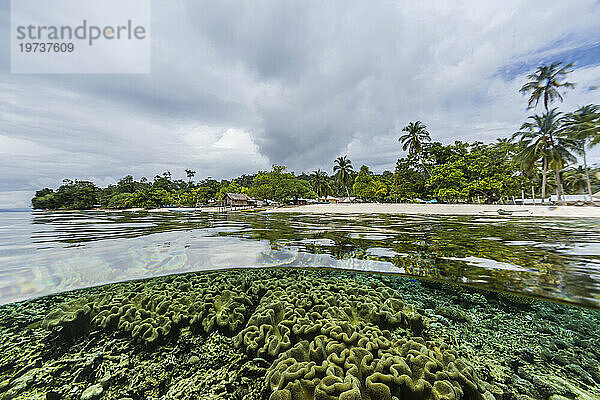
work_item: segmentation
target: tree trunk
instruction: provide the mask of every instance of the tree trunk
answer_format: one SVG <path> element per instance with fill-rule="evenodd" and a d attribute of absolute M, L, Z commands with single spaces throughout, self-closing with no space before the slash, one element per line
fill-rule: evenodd
<path fill-rule="evenodd" d="M 593 201 L 591 183 L 589 172 L 587 165 L 586 155 L 585 146 L 585 142 L 584 142 L 582 151 L 583 155 L 583 160 L 587 186 L 589 196 L 589 200 L 592 202 Z"/>
<path fill-rule="evenodd" d="M 557 193 L 558 201 L 559 205 L 560 205 L 564 204 L 563 199 L 563 193 L 562 180 L 560 174 L 560 170 L 557 166 L 555 169 L 556 180 L 557 186 Z"/>
<path fill-rule="evenodd" d="M 421 161 L 422 166 L 426 172 L 428 177 L 431 177 L 431 173 L 430 172 L 427 168 L 424 163 L 424 161 L 422 157 L 418 157 L 420 158 L 420 163 Z"/>
<path fill-rule="evenodd" d="M 548 162 L 547 164 L 547 159 L 544 155 L 543 160 L 542 180 L 541 191 L 541 202 L 544 203 L 546 194 L 546 190 L 547 172 Z"/>

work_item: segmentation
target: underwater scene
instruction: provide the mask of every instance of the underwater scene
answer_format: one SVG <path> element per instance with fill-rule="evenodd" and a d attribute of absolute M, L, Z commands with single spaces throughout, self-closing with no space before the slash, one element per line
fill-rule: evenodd
<path fill-rule="evenodd" d="M 173 399 L 366 400 L 391 399 L 575 400 L 600 399 L 600 227 L 593 219 L 577 218 L 387 215 L 318 215 L 254 213 L 114 212 L 22 212 L 0 212 L 0 399 Z"/>

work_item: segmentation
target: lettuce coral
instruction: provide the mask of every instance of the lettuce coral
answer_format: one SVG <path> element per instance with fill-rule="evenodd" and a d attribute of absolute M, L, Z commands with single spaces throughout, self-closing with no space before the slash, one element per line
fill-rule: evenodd
<path fill-rule="evenodd" d="M 233 336 L 233 343 L 248 355 L 266 359 L 270 364 L 265 377 L 271 391 L 270 400 L 398 400 L 402 399 L 437 400 L 481 399 L 487 391 L 473 369 L 460 359 L 454 351 L 446 345 L 425 340 L 427 325 L 423 311 L 403 302 L 401 295 L 380 282 L 363 283 L 357 280 L 341 279 L 316 273 L 305 274 L 290 271 L 273 270 L 269 271 L 237 271 L 158 278 L 151 280 L 112 285 L 73 302 L 61 304 L 45 318 L 43 326 L 47 328 L 87 326 L 91 329 L 116 330 L 136 341 L 149 344 L 168 339 L 172 332 L 188 326 L 194 332 L 204 334 L 217 330 Z"/>

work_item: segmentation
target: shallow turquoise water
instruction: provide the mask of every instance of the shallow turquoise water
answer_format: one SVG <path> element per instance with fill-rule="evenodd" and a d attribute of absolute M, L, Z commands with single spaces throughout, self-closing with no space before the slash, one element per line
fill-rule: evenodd
<path fill-rule="evenodd" d="M 511 217 L 447 216 L 251 214 L 114 212 L 0 212 L 0 304 L 88 286 L 182 272 L 240 267 L 288 266 L 297 267 L 321 267 L 404 274 L 457 282 L 520 294 L 534 295 L 600 308 L 600 224 L 595 219 Z"/>

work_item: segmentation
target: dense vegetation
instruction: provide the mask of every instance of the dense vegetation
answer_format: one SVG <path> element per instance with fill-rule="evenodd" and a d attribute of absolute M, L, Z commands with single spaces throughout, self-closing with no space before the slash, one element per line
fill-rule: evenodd
<path fill-rule="evenodd" d="M 426 126 L 420 121 L 410 122 L 402 130 L 401 147 L 408 155 L 397 160 L 395 170 L 375 174 L 365 164 L 356 171 L 347 156 L 336 158 L 330 175 L 322 170 L 297 175 L 281 165 L 274 164 L 271 170 L 220 181 L 209 178 L 199 181 L 193 181 L 196 171 L 185 169 L 188 180 L 173 180 L 169 170 L 149 181 L 143 176 L 138 182 L 130 175 L 105 188 L 99 188 L 93 182 L 66 179 L 57 190 L 46 188 L 36 192 L 31 204 L 37 209 L 88 209 L 98 206 L 108 208 L 179 206 L 191 207 L 218 202 L 228 193 L 242 193 L 257 199 L 281 202 L 303 198 L 313 198 L 329 196 L 355 196 L 368 201 L 399 202 L 435 199 L 441 202 L 497 202 L 512 198 L 535 194 L 536 198 L 547 198 L 547 194 L 555 191 L 560 199 L 564 193 L 591 195 L 600 189 L 600 169 L 588 168 L 586 154 L 588 148 L 600 143 L 600 107 L 592 104 L 581 107 L 571 113 L 562 113 L 556 108 L 550 109 L 551 102 L 563 100 L 560 90 L 572 88 L 574 84 L 565 80 L 573 65 L 552 64 L 542 66 L 528 76 L 529 81 L 521 88 L 521 92 L 529 95 L 528 108 L 536 108 L 541 101 L 544 108 L 544 113 L 531 115 L 512 137 L 498 140 L 490 144 L 479 142 L 468 143 L 459 141 L 446 145 L 432 141 Z M 581 157 L 584 165 L 577 165 L 577 156 Z"/>

